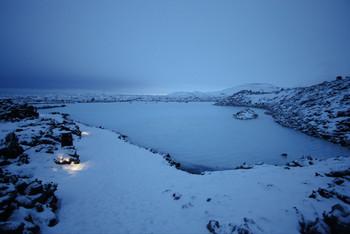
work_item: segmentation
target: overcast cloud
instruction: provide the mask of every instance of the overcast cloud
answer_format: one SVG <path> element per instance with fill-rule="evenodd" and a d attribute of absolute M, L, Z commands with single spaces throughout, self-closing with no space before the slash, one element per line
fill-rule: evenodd
<path fill-rule="evenodd" d="M 332 79 L 338 74 L 350 75 L 350 0 L 295 0 L 291 1 L 269 0 L 260 1 L 238 0 L 158 0 L 140 1 L 128 0 L 124 1 L 88 0 L 1 0 L 0 5 L 0 76 L 2 88 L 33 88 L 40 89 L 55 88 L 106 89 L 125 92 L 158 93 L 180 90 L 215 90 L 253 82 L 264 82 L 282 86 L 299 86 Z"/>

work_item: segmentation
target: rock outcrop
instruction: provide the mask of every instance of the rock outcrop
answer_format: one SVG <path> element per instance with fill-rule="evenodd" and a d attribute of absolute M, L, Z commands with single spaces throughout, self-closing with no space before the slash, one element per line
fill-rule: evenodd
<path fill-rule="evenodd" d="M 16 121 L 21 120 L 27 118 L 37 118 L 39 115 L 36 108 L 33 106 L 26 104 L 19 104 L 15 103 L 8 99 L 2 99 L 4 100 L 0 100 L 0 120 L 7 121 Z"/>
<path fill-rule="evenodd" d="M 233 114 L 233 117 L 240 120 L 248 120 L 255 119 L 259 116 L 258 115 L 254 110 L 248 108 L 243 110 L 236 112 L 238 113 Z"/>
<path fill-rule="evenodd" d="M 58 200 L 55 194 L 57 188 L 57 184 L 49 183 L 45 184 L 38 180 L 19 176 L 11 173 L 0 168 L 0 186 L 1 190 L 0 195 L 0 233 L 31 233 L 33 234 L 40 233 L 40 224 L 43 223 L 49 226 L 54 226 L 58 221 L 57 217 L 55 213 L 58 207 Z M 42 213 L 46 213 L 43 217 Z"/>
<path fill-rule="evenodd" d="M 216 105 L 241 106 L 254 107 L 267 109 L 272 115 L 276 122 L 284 126 L 296 129 L 310 135 L 325 139 L 334 143 L 349 147 L 350 145 L 350 77 L 338 77 L 337 79 L 329 82 L 325 82 L 315 85 L 301 88 L 283 89 L 281 91 L 267 92 L 256 92 L 244 90 L 233 95 L 216 103 Z"/>

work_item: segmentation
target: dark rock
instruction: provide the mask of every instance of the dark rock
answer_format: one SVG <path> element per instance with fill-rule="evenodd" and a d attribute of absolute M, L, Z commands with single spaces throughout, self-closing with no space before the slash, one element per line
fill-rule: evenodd
<path fill-rule="evenodd" d="M 51 219 L 48 221 L 48 226 L 50 227 L 55 226 L 58 222 L 58 221 L 56 217 Z"/>
<path fill-rule="evenodd" d="M 345 203 L 350 205 L 350 197 L 346 195 L 338 193 L 335 193 L 335 194 L 337 198 Z"/>
<path fill-rule="evenodd" d="M 336 115 L 336 117 L 349 117 L 350 115 L 350 109 L 348 110 L 342 111 L 338 111 Z"/>
<path fill-rule="evenodd" d="M 237 229 L 237 233 L 240 234 L 252 234 L 256 233 L 256 230 L 253 231 L 252 229 L 253 227 L 259 231 L 261 231 L 261 228 L 257 226 L 254 220 L 246 218 L 243 219 L 243 224 L 237 226 L 233 226 L 233 230 L 234 232 L 236 228 Z"/>
<path fill-rule="evenodd" d="M 331 177 L 341 177 L 350 176 L 350 167 L 349 169 L 336 171 L 332 171 L 328 173 L 325 174 L 326 176 Z"/>
<path fill-rule="evenodd" d="M 316 199 L 317 195 L 316 191 L 312 191 L 311 195 L 309 195 L 309 199 L 310 198 Z"/>
<path fill-rule="evenodd" d="M 40 138 L 37 142 L 37 145 L 55 145 L 56 143 L 54 140 L 46 138 L 42 138 L 41 140 Z"/>
<path fill-rule="evenodd" d="M 59 155 L 59 156 L 55 158 L 54 162 L 57 164 L 61 165 L 70 164 L 79 164 L 80 162 L 79 155 L 75 154 L 77 155 L 70 156 L 72 155 Z"/>
<path fill-rule="evenodd" d="M 46 184 L 42 184 L 42 182 L 38 180 L 31 180 L 31 178 L 14 175 L 7 171 L 0 169 L 0 233 L 23 233 L 38 234 L 40 231 L 39 224 L 45 222 L 37 215 L 35 220 L 31 215 L 35 212 L 40 212 L 47 211 L 49 215 L 45 215 L 45 219 L 48 219 L 48 225 L 53 226 L 58 222 L 57 218 L 54 212 L 57 210 L 58 200 L 55 194 L 58 185 L 52 183 Z M 12 215 L 15 210 L 22 207 L 26 209 L 31 209 L 26 216 L 19 217 L 13 217 Z M 13 221 L 16 218 L 16 222 Z M 22 223 L 25 225 L 20 225 Z"/>
<path fill-rule="evenodd" d="M 282 153 L 281 156 L 283 157 L 287 157 L 289 155 L 286 153 Z"/>
<path fill-rule="evenodd" d="M 43 191 L 43 186 L 40 181 L 35 181 L 33 182 L 27 186 L 26 191 L 25 189 L 25 194 L 32 195 L 37 195 L 35 194 L 42 193 Z"/>
<path fill-rule="evenodd" d="M 126 141 L 128 140 L 128 136 L 121 134 L 117 137 L 120 139 Z"/>
<path fill-rule="evenodd" d="M 11 215 L 15 207 L 16 206 L 12 203 L 15 201 L 16 195 L 13 193 L 7 193 L 7 195 L 2 197 L 0 207 L 0 221 L 4 221 L 8 219 Z"/>
<path fill-rule="evenodd" d="M 339 178 L 335 178 L 333 181 L 334 183 L 338 185 L 342 185 L 345 181 L 344 180 Z"/>
<path fill-rule="evenodd" d="M 73 129 L 71 130 L 72 134 L 73 134 L 80 137 L 82 136 L 82 133 L 78 126 L 76 126 L 76 129 Z"/>
<path fill-rule="evenodd" d="M 10 132 L 12 133 L 7 134 L 5 138 L 5 143 L 6 147 L 1 149 L 0 150 L 0 155 L 1 155 L 7 158 L 15 158 L 22 154 L 24 152 L 23 148 L 19 145 L 18 139 L 15 133 L 14 132 Z"/>
<path fill-rule="evenodd" d="M 308 221 L 304 220 L 304 218 L 301 220 L 299 220 L 299 228 L 300 234 L 325 234 L 329 233 L 328 228 L 318 217 L 313 221 Z"/>
<path fill-rule="evenodd" d="M 37 118 L 39 115 L 36 108 L 32 106 L 25 104 L 16 104 L 11 101 L 12 100 L 7 99 L 5 100 L 0 100 L 0 120 L 11 121 L 16 121 L 21 120 L 27 118 Z"/>
<path fill-rule="evenodd" d="M 0 158 L 0 166 L 5 166 L 11 164 L 11 162 L 5 159 L 6 160 L 1 160 Z"/>
<path fill-rule="evenodd" d="M 15 206 L 11 204 L 9 205 L 5 205 L 0 208 L 0 221 L 4 221 L 8 220 L 8 219 L 12 214 L 13 211 L 15 207 Z"/>
<path fill-rule="evenodd" d="M 24 193 L 25 195 L 25 189 L 26 189 L 28 185 L 25 181 L 21 181 L 19 182 L 15 185 L 16 189 L 19 193 L 23 195 Z"/>
<path fill-rule="evenodd" d="M 207 198 L 206 201 L 209 202 L 213 199 L 210 198 Z"/>
<path fill-rule="evenodd" d="M 232 234 L 252 234 L 263 233 L 263 230 L 256 224 L 254 220 L 245 217 L 244 216 L 243 221 L 241 224 L 237 225 L 231 223 L 225 224 L 220 224 L 218 221 L 214 220 L 210 220 L 208 224 L 207 225 L 207 229 L 208 229 L 210 233 L 215 234 L 223 233 Z"/>
<path fill-rule="evenodd" d="M 46 153 L 50 154 L 54 154 L 54 148 L 52 147 L 48 147 L 46 151 Z"/>
<path fill-rule="evenodd" d="M 26 164 L 30 163 L 29 162 L 29 158 L 28 155 L 24 154 L 23 154 L 19 156 L 17 161 L 17 165 Z"/>
<path fill-rule="evenodd" d="M 31 223 L 26 225 L 25 226 L 25 233 L 32 234 L 39 234 L 40 232 L 40 227 L 37 225 L 33 223 Z"/>
<path fill-rule="evenodd" d="M 177 193 L 173 193 L 172 195 L 174 200 L 178 200 L 183 196 L 181 194 Z"/>
<path fill-rule="evenodd" d="M 72 146 L 73 144 L 73 137 L 71 132 L 65 132 L 61 134 L 61 145 L 62 147 L 67 146 Z"/>
<path fill-rule="evenodd" d="M 36 211 L 38 212 L 42 212 L 44 209 L 42 204 L 37 203 L 35 206 Z"/>
<path fill-rule="evenodd" d="M 60 108 L 65 107 L 67 106 L 63 104 L 61 105 L 44 105 L 37 108 L 39 109 L 47 109 Z M 51 112 L 51 114 L 59 114 L 59 112 Z"/>
<path fill-rule="evenodd" d="M 21 222 L 9 222 L 11 221 L 7 222 L 0 223 L 0 233 L 7 234 L 21 234 L 23 233 L 25 224 Z"/>
<path fill-rule="evenodd" d="M 299 162 L 295 160 L 291 162 L 288 162 L 286 165 L 290 167 L 303 167 L 303 165 Z"/>
<path fill-rule="evenodd" d="M 218 221 L 214 220 L 210 220 L 207 225 L 208 226 L 206 226 L 209 232 L 213 234 L 218 234 L 220 229 L 220 225 Z"/>
<path fill-rule="evenodd" d="M 48 200 L 49 207 L 53 210 L 51 211 L 56 211 L 58 208 L 58 201 L 57 197 L 53 194 Z"/>
<path fill-rule="evenodd" d="M 333 197 L 333 192 L 329 191 L 328 190 L 323 188 L 319 188 L 317 191 L 319 195 L 323 197 L 328 199 L 332 197 Z"/>
<path fill-rule="evenodd" d="M 170 166 L 174 166 L 175 168 L 180 169 L 181 165 L 180 163 L 175 161 L 170 155 L 171 154 L 167 154 L 162 157 L 168 162 Z M 152 153 L 157 153 L 158 152 L 154 152 Z M 152 148 L 151 151 L 152 152 Z"/>
<path fill-rule="evenodd" d="M 327 223 L 330 229 L 330 233 L 346 234 L 350 234 L 350 213 L 348 209 L 347 209 L 343 206 L 339 204 L 337 204 L 332 207 L 331 212 L 325 213 L 323 215 L 325 223 Z"/>

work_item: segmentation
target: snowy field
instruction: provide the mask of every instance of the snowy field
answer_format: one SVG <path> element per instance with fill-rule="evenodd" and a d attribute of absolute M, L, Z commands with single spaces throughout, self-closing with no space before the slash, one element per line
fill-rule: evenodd
<path fill-rule="evenodd" d="M 81 158 L 81 164 L 62 166 L 56 165 L 46 153 L 30 153 L 31 164 L 10 167 L 11 171 L 34 176 L 46 182 L 55 181 L 59 185 L 57 193 L 61 203 L 58 215 L 59 223 L 53 227 L 41 226 L 43 233 L 90 234 L 107 233 L 187 233 L 191 234 L 208 233 L 207 225 L 210 220 L 219 221 L 220 227 L 216 233 L 240 233 L 231 231 L 234 226 L 238 229 L 242 227 L 255 233 L 299 233 L 300 214 L 303 214 L 306 220 L 312 220 L 321 215 L 324 210 L 330 210 L 333 205 L 340 201 L 336 199 L 326 199 L 319 196 L 316 200 L 308 196 L 319 187 L 327 187 L 332 181 L 331 177 L 315 176 L 316 172 L 321 174 L 336 169 L 346 169 L 350 158 L 334 159 L 318 162 L 311 166 L 286 169 L 279 166 L 262 165 L 250 170 L 232 170 L 217 172 L 208 172 L 204 175 L 194 175 L 170 167 L 161 157 L 118 139 L 116 134 L 111 131 L 80 125 L 84 136 L 75 143 Z M 346 194 L 349 193 L 348 181 L 337 189 Z M 13 126 L 2 126 L 3 133 Z"/>
<path fill-rule="evenodd" d="M 55 110 L 69 113 L 73 119 L 95 126 L 100 126 L 120 132 L 128 136 L 130 141 L 138 145 L 155 149 L 161 152 L 170 153 L 173 158 L 190 170 L 212 170 L 231 169 L 244 163 L 252 164 L 261 162 L 281 165 L 293 160 L 310 155 L 321 159 L 339 156 L 348 156 L 350 151 L 345 148 L 320 139 L 308 136 L 292 129 L 283 127 L 273 121 L 271 116 L 265 114 L 263 110 L 255 109 L 259 116 L 257 119 L 246 121 L 236 119 L 231 115 L 245 108 L 226 106 L 215 106 L 210 103 L 156 103 L 134 102 L 132 103 L 106 103 L 74 104 Z M 51 112 L 52 108 L 44 111 Z M 288 156 L 280 156 L 285 153 Z"/>

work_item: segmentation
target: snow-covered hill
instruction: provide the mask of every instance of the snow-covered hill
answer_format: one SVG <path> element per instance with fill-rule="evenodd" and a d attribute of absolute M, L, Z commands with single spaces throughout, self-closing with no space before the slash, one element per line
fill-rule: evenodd
<path fill-rule="evenodd" d="M 216 103 L 216 105 L 224 105 L 241 106 L 258 107 L 268 109 L 271 113 L 276 121 L 284 126 L 290 127 L 301 131 L 307 134 L 323 138 L 332 142 L 341 144 L 345 146 L 350 146 L 350 77 L 337 77 L 335 81 L 325 82 L 307 87 L 287 89 L 283 89 L 279 91 L 271 93 L 250 91 L 241 91 L 230 96 Z"/>
<path fill-rule="evenodd" d="M 182 98 L 206 100 L 216 100 L 216 101 L 229 96 L 235 93 L 239 92 L 243 90 L 248 90 L 258 92 L 277 92 L 281 90 L 281 88 L 265 83 L 249 83 L 251 84 L 246 84 L 233 87 L 217 91 L 205 92 L 198 91 L 186 92 L 176 92 L 168 94 L 167 96 L 173 98 Z"/>
<path fill-rule="evenodd" d="M 209 92 L 210 95 L 222 97 L 226 97 L 230 96 L 235 93 L 239 92 L 243 90 L 248 90 L 258 92 L 276 92 L 281 90 L 281 88 L 267 83 L 248 83 L 250 84 L 246 84 L 237 86 L 230 88 L 225 89 L 220 91 L 213 92 Z"/>

